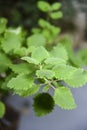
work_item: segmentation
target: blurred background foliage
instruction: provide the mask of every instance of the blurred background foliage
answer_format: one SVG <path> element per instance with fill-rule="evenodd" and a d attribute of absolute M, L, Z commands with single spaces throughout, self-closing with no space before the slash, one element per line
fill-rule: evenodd
<path fill-rule="evenodd" d="M 38 21 L 39 17 L 45 15 L 39 11 L 36 5 L 37 4 L 37 0 L 0 0 L 0 17 L 4 17 L 8 19 L 9 23 L 8 21 L 8 25 L 12 26 L 16 26 L 21 25 L 24 27 L 29 29 L 37 25 L 37 19 Z M 60 0 L 42 0 L 44 1 L 48 1 L 50 3 L 58 2 L 62 2 L 62 10 L 64 14 L 64 18 L 63 18 L 62 22 L 60 22 L 61 20 L 59 21 L 65 30 L 65 28 L 66 28 L 64 23 L 66 23 L 68 19 L 68 27 L 70 24 L 72 28 L 73 27 L 72 22 L 71 22 L 73 18 L 75 15 L 75 8 L 73 7 L 72 0 L 67 0 L 67 2 L 63 0 L 62 1 Z M 70 6 L 70 10 L 69 8 Z"/>
<path fill-rule="evenodd" d="M 4 0 L 0 0 L 0 17 L 4 17 L 8 19 L 8 27 L 9 25 L 14 27 L 15 25 L 15 27 L 20 26 L 22 26 L 29 31 L 32 27 L 36 27 L 37 26 L 37 22 L 40 17 L 46 17 L 46 15 L 42 12 L 38 10 L 37 5 L 37 0 Z M 41 1 L 46 1 L 50 3 L 51 4 L 55 2 L 60 2 L 62 3 L 62 7 L 61 10 L 63 11 L 63 15 L 64 15 L 62 19 L 55 21 L 55 24 L 60 26 L 63 32 L 64 31 L 73 31 L 77 28 L 75 22 L 76 17 L 77 19 L 77 14 L 82 13 L 80 12 L 84 12 L 86 16 L 85 17 L 87 16 L 87 0 L 43 0 Z M 84 31 L 87 32 L 87 24 L 83 26 L 86 26 Z M 78 21 L 80 21 L 79 19 Z M 39 1 L 41 0 L 38 0 Z M 87 18 L 86 19 L 87 21 Z"/>
<path fill-rule="evenodd" d="M 7 0 L 9 1 L 0 0 L 0 17 L 4 17 L 8 19 L 8 25 L 16 26 L 21 25 L 24 27 L 29 29 L 37 25 L 37 20 L 39 19 L 40 15 L 42 15 L 40 11 L 38 9 L 36 5 L 37 5 L 37 0 Z M 49 1 L 51 3 L 55 2 L 57 0 L 46 0 Z"/>

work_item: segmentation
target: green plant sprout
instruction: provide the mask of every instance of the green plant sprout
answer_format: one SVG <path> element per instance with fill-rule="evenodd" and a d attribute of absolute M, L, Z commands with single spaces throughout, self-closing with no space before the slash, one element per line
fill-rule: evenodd
<path fill-rule="evenodd" d="M 61 4 L 57 2 L 56 2 L 51 5 L 47 2 L 39 1 L 37 5 L 40 10 L 45 13 L 46 17 L 46 20 L 42 18 L 41 17 L 38 21 L 38 28 L 33 28 L 32 31 L 33 33 L 37 35 L 37 34 L 41 34 L 45 37 L 47 42 L 46 46 L 50 44 L 54 44 L 55 43 L 56 45 L 56 42 L 58 35 L 59 34 L 61 30 L 60 28 L 55 26 L 56 25 L 53 25 L 51 21 L 62 18 L 63 17 L 63 13 L 60 11 L 58 10 L 61 8 Z"/>
<path fill-rule="evenodd" d="M 32 45 L 33 44 L 37 43 L 34 41 L 34 37 L 36 39 L 37 36 L 37 42 L 38 40 L 43 41 L 45 41 L 40 39 L 42 38 L 38 38 L 42 35 L 45 37 L 47 42 L 45 42 L 42 44 L 40 45 L 44 45 L 47 49 L 49 49 L 55 45 L 57 45 L 59 43 L 64 44 L 62 45 L 66 48 L 68 55 L 69 59 L 69 63 L 73 65 L 74 66 L 80 67 L 84 66 L 85 62 L 85 60 L 81 54 L 79 50 L 80 55 L 77 53 L 76 55 L 75 52 L 73 50 L 73 42 L 71 38 L 67 35 L 68 36 L 64 36 L 61 38 L 58 37 L 61 31 L 60 27 L 53 25 L 52 22 L 53 20 L 57 20 L 63 17 L 63 15 L 61 11 L 59 9 L 61 8 L 61 4 L 57 2 L 56 2 L 51 5 L 49 3 L 41 1 L 39 1 L 37 5 L 40 10 L 44 13 L 46 14 L 46 18 L 44 19 L 40 18 L 38 21 L 38 26 L 37 28 L 33 28 L 32 30 L 33 34 L 30 38 L 29 36 L 29 41 L 30 41 L 31 41 L 32 40 Z M 53 15 L 54 13 L 54 17 L 50 17 Z M 28 43 L 30 44 L 28 45 L 30 45 L 31 42 Z M 42 43 L 41 41 L 40 43 Z"/>
<path fill-rule="evenodd" d="M 7 21 L 5 18 L 1 18 L 0 21 L 0 100 L 3 95 L 7 93 L 10 94 L 17 94 L 24 97 L 29 96 L 34 96 L 33 108 L 37 116 L 43 116 L 49 113 L 53 110 L 55 105 L 57 105 L 63 109 L 71 110 L 72 109 L 76 108 L 76 104 L 75 102 L 71 91 L 70 88 L 77 88 L 82 86 L 86 84 L 87 82 L 87 71 L 81 68 L 70 63 L 69 51 L 67 49 L 64 45 L 62 39 L 61 42 L 63 43 L 55 44 L 55 39 L 58 35 L 60 29 L 49 23 L 48 25 L 49 29 L 46 28 L 48 32 L 52 31 L 49 37 L 45 34 L 45 36 L 43 32 L 45 28 L 46 27 L 42 27 L 42 28 L 39 33 L 35 33 L 31 36 L 27 36 L 25 31 L 20 27 L 16 28 L 7 28 L 6 23 L 7 25 Z M 57 12 L 55 11 L 61 7 L 60 3 L 55 3 L 52 5 L 50 5 L 46 2 L 39 1 L 38 6 L 42 11 L 47 12 L 48 12 L 50 18 L 59 18 L 60 14 L 58 10 Z M 0 101 L 0 118 L 2 118 L 5 112 L 5 107 L 4 102 Z M 54 94 L 50 94 L 49 90 L 52 89 Z M 50 50 L 49 48 L 49 44 L 51 45 Z M 58 31 L 53 31 L 53 30 L 57 30 Z"/>

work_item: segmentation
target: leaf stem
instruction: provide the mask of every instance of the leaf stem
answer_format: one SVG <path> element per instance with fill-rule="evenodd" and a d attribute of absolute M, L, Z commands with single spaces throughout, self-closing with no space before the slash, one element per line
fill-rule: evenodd
<path fill-rule="evenodd" d="M 50 81 L 45 78 L 46 83 L 52 88 L 53 88 L 54 91 L 55 89 L 55 88 L 51 83 Z"/>

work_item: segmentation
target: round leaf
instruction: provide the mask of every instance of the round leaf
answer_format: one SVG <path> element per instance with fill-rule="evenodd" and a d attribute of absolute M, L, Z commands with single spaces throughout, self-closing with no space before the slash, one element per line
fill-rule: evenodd
<path fill-rule="evenodd" d="M 56 2 L 52 4 L 51 9 L 52 10 L 54 11 L 60 9 L 61 5 L 61 3 Z"/>
<path fill-rule="evenodd" d="M 39 1 L 37 6 L 38 6 L 39 9 L 44 12 L 48 12 L 50 9 L 50 4 L 47 2 L 43 1 Z"/>
<path fill-rule="evenodd" d="M 47 93 L 41 93 L 37 95 L 34 97 L 34 104 L 33 105 L 35 113 L 37 116 L 43 116 L 51 112 L 52 112 L 52 111 L 54 107 L 54 101 L 52 97 L 52 96 Z"/>

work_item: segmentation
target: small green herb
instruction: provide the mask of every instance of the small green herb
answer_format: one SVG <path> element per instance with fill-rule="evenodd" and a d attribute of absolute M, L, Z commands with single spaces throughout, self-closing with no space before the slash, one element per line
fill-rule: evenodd
<path fill-rule="evenodd" d="M 33 34 L 29 36 L 28 35 L 24 35 L 24 31 L 20 27 L 16 28 L 7 28 L 6 26 L 7 20 L 3 18 L 0 19 L 0 94 L 4 94 L 4 92 L 9 93 L 11 90 L 11 93 L 17 94 L 24 97 L 34 95 L 34 102 L 33 104 L 34 110 L 37 116 L 43 116 L 49 113 L 53 110 L 54 106 L 54 105 L 58 105 L 60 107 L 64 109 L 74 109 L 76 106 L 73 96 L 69 88 L 74 87 L 72 88 L 77 88 L 82 86 L 87 83 L 87 71 L 80 67 L 86 63 L 87 63 L 83 53 L 84 52 L 79 52 L 76 56 L 75 54 L 72 47 L 71 40 L 69 37 L 63 37 L 59 41 L 58 36 L 61 30 L 60 27 L 55 27 L 57 26 L 53 25 L 51 21 L 62 17 L 62 12 L 58 9 L 62 8 L 60 3 L 55 3 L 51 5 L 48 3 L 43 1 L 39 1 L 38 4 L 38 8 L 42 11 L 47 14 L 47 18 L 45 19 L 40 18 L 38 22 L 38 28 L 33 28 L 32 30 Z M 0 101 L 0 118 L 2 118 L 5 112 L 5 108 L 4 104 Z M 50 89 L 53 89 L 53 94 L 52 96 L 48 93 Z M 83 58 L 84 56 L 85 61 L 84 63 L 83 60 L 84 62 Z M 43 91 L 40 93 L 39 89 Z"/>

